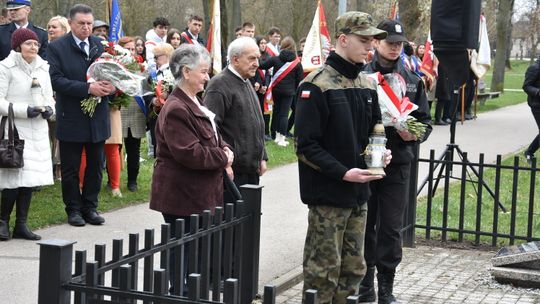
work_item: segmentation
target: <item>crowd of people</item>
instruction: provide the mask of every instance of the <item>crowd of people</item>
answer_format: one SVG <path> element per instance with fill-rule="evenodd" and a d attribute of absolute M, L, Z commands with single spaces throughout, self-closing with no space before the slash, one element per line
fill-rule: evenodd
<path fill-rule="evenodd" d="M 398 303 L 393 294 L 393 280 L 402 256 L 400 230 L 407 199 L 411 167 L 417 145 L 426 140 L 431 132 L 430 108 L 433 101 L 438 100 L 434 124 L 446 124 L 452 110 L 443 71 L 439 69 L 439 80 L 435 81 L 420 72 L 418 66 L 426 52 L 425 46 L 408 42 L 402 25 L 396 20 L 383 20 L 376 27 L 369 13 L 349 12 L 337 18 L 334 23 L 335 45 L 324 65 L 306 76 L 301 63 L 304 38 L 299 41 L 300 49 L 292 37 L 283 37 L 280 28 L 272 27 L 263 35 L 256 35 L 256 26 L 248 21 L 237 29 L 237 37 L 228 45 L 223 71 L 212 76 L 211 59 L 202 36 L 204 19 L 196 15 L 190 17 L 183 31 L 172 28 L 166 18 L 158 16 L 144 36 L 126 36 L 116 42 L 144 67 L 144 83 L 153 90 L 141 97 L 132 96 L 128 105 L 120 106 L 112 102 L 118 95 L 118 89 L 108 80 L 87 81 L 87 70 L 107 49 L 109 24 L 94 18 L 92 8 L 82 4 L 73 5 L 67 17 L 55 16 L 49 20 L 46 31 L 29 22 L 31 0 L 8 0 L 3 16 L 10 22 L 0 26 L 0 116 L 7 116 L 11 105 L 21 138 L 25 139 L 24 167 L 20 169 L 0 168 L 1 207 L 0 220 L 0 241 L 12 238 L 41 239 L 26 226 L 33 189 L 60 180 L 68 223 L 73 226 L 100 225 L 106 221 L 97 211 L 104 170 L 108 178 L 107 186 L 113 197 L 122 197 L 120 175 L 122 149 L 127 156 L 127 190 L 136 192 L 142 140 L 146 135 L 149 156 L 155 158 L 150 197 L 150 208 L 162 213 L 164 221 L 172 225 L 171 233 L 174 238 L 176 220 L 183 220 L 189 232 L 190 216 L 235 200 L 229 180 L 237 187 L 246 184 L 257 184 L 267 169 L 268 156 L 265 143 L 272 140 L 280 147 L 286 147 L 294 137 L 299 163 L 301 201 L 309 206 L 308 229 L 304 251 L 304 289 L 318 289 L 320 303 L 344 303 L 347 295 L 360 294 L 362 300 L 383 303 Z M 362 155 L 374 126 L 381 118 L 377 90 L 367 73 L 400 74 L 406 85 L 405 96 L 419 108 L 411 114 L 427 129 L 421 136 L 391 127 L 385 127 L 388 149 L 384 157 L 386 177 L 370 173 Z M 91 116 L 84 112 L 81 103 L 90 96 L 101 97 Z M 42 91 L 37 99 L 30 87 L 37 80 Z M 15 229 L 10 233 L 10 215 L 16 205 Z M 378 282 L 378 292 L 374 288 L 375 277 Z"/>

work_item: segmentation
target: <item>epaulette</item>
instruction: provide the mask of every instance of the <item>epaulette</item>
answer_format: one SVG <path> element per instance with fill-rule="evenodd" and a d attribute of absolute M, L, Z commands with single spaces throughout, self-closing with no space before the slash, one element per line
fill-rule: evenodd
<path fill-rule="evenodd" d="M 35 28 L 41 30 L 45 32 L 47 32 L 47 30 L 39 26 L 35 25 L 32 26 Z"/>
<path fill-rule="evenodd" d="M 314 70 L 307 75 L 302 82 L 313 82 L 323 71 L 324 70 L 324 66 L 322 67 L 320 67 L 315 70 Z"/>

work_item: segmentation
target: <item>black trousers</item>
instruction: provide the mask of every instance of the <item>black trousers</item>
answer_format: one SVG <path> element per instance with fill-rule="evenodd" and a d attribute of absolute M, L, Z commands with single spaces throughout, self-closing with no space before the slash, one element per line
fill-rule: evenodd
<path fill-rule="evenodd" d="M 274 104 L 272 116 L 271 132 L 277 132 L 283 135 L 287 135 L 288 125 L 288 121 L 289 111 L 291 107 L 294 97 L 293 95 L 287 96 L 289 95 L 273 94 Z"/>
<path fill-rule="evenodd" d="M 59 148 L 60 146 L 61 167 L 62 179 L 61 183 L 62 187 L 62 194 L 66 212 L 69 214 L 73 212 L 78 212 L 85 213 L 98 208 L 98 195 L 101 189 L 102 177 L 102 162 L 104 155 L 104 141 L 96 143 L 84 143 L 60 141 Z M 87 164 L 84 175 L 84 182 L 81 193 L 79 186 L 79 172 L 83 146 L 85 150 Z"/>
<path fill-rule="evenodd" d="M 390 272 L 395 272 L 396 268 L 402 260 L 402 245 L 400 231 L 402 227 L 404 212 L 408 199 L 410 173 L 411 163 L 405 164 L 391 164 L 385 169 L 386 177 L 380 180 L 370 182 L 371 197 L 368 201 L 368 209 L 367 222 L 365 236 L 365 259 L 368 267 L 376 266 L 379 273 Z"/>
<path fill-rule="evenodd" d="M 170 224 L 170 238 L 177 238 L 175 233 L 176 229 L 176 219 L 184 219 L 185 234 L 191 233 L 190 227 L 190 216 L 179 216 L 170 214 L 162 213 L 165 222 Z M 170 286 L 169 290 L 170 294 L 174 292 L 174 282 L 179 278 L 175 278 L 174 271 L 176 263 L 176 258 L 173 250 L 170 251 L 169 272 Z M 188 270 L 189 263 L 188 259 L 189 255 L 189 248 L 190 244 L 188 242 L 184 247 L 184 258 L 183 262 L 184 266 L 184 282 L 182 283 L 184 287 L 184 292 L 183 296 L 187 296 L 187 286 Z"/>
<path fill-rule="evenodd" d="M 528 153 L 533 154 L 539 149 L 540 145 L 540 108 L 531 108 L 531 111 L 536 122 L 537 126 L 539 130 L 539 135 L 536 136 L 530 144 L 527 150 Z"/>
<path fill-rule="evenodd" d="M 128 184 L 135 183 L 136 185 L 140 166 L 140 149 L 141 139 L 133 137 L 132 133 L 130 128 L 128 128 L 128 133 L 124 140 L 127 158 L 127 168 Z"/>

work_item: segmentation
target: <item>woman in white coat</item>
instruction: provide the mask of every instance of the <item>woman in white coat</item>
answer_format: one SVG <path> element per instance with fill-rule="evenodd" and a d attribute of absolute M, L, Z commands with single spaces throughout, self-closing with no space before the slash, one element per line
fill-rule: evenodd
<path fill-rule="evenodd" d="M 33 240 L 40 240 L 40 236 L 33 233 L 26 225 L 33 187 L 53 184 L 51 153 L 49 144 L 47 119 L 54 114 L 53 106 L 54 104 L 53 95 L 47 62 L 38 56 L 39 44 L 37 35 L 29 29 L 21 28 L 15 31 L 12 36 L 12 50 L 8 57 L 0 62 L 0 116 L 7 116 L 9 104 L 13 104 L 15 118 L 14 122 L 18 130 L 20 138 L 25 140 L 24 155 L 24 167 L 19 169 L 10 169 L 0 168 L 0 187 L 2 191 L 0 205 L 0 240 L 6 240 L 10 239 L 9 226 L 9 217 L 16 203 L 16 222 L 12 237 Z M 31 88 L 37 81 L 42 88 Z"/>

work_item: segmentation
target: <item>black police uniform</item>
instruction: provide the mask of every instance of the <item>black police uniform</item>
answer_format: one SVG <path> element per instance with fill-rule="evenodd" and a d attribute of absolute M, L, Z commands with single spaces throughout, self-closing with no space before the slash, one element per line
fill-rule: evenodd
<path fill-rule="evenodd" d="M 11 23 L 0 25 L 0 60 L 5 59 L 9 54 L 12 49 L 11 46 L 11 38 L 13 33 L 17 28 L 14 22 Z M 46 61 L 46 50 L 48 46 L 48 36 L 46 30 L 29 22 L 26 28 L 32 30 L 38 37 L 39 42 L 41 46 L 38 52 L 39 56 Z"/>
<path fill-rule="evenodd" d="M 368 214 L 365 244 L 365 259 L 368 267 L 376 266 L 379 273 L 394 273 L 402 258 L 402 251 L 400 233 L 403 220 L 403 214 L 408 201 L 408 195 L 411 165 L 418 142 L 414 141 L 403 141 L 394 127 L 386 127 L 386 134 L 388 139 L 387 146 L 392 152 L 392 161 L 385 169 L 386 177 L 380 180 L 370 182 L 370 187 L 372 194 L 368 202 Z M 424 138 L 418 140 L 425 141 L 431 132 L 429 108 L 423 82 L 420 77 L 404 67 L 400 59 L 396 60 L 393 68 L 385 69 L 379 65 L 379 54 L 376 52 L 372 62 L 364 67 L 364 72 L 368 73 L 379 72 L 383 74 L 394 72 L 399 74 L 404 78 L 407 88 L 406 96 L 414 103 L 420 107 L 410 115 L 428 125 Z"/>

